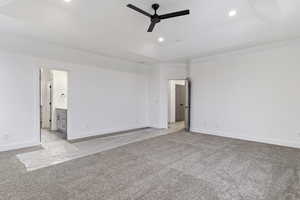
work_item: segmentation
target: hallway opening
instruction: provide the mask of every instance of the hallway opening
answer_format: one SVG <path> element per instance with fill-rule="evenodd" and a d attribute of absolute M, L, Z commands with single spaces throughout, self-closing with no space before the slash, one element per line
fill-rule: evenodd
<path fill-rule="evenodd" d="M 65 71 L 54 70 L 45 68 L 41 68 L 40 71 L 40 125 L 41 129 L 40 132 L 40 138 L 41 144 L 49 143 L 61 140 L 67 140 L 67 122 L 68 100 L 68 73 Z"/>

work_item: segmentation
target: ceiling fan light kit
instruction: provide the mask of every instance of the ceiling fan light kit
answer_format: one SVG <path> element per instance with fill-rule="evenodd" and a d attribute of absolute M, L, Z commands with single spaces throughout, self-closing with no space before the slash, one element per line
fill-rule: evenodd
<path fill-rule="evenodd" d="M 177 17 L 181 16 L 188 15 L 190 14 L 190 10 L 186 10 L 175 12 L 170 13 L 162 15 L 158 15 L 157 12 L 160 6 L 159 4 L 153 4 L 152 7 L 154 9 L 155 13 L 152 15 L 149 13 L 131 4 L 129 4 L 126 6 L 150 18 L 150 25 L 148 29 L 148 32 L 152 32 L 154 29 L 157 23 L 161 22 L 161 20 Z"/>

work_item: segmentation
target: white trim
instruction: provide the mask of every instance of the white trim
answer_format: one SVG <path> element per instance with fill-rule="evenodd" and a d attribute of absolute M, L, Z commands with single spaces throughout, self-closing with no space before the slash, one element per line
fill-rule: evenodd
<path fill-rule="evenodd" d="M 43 68 L 38 68 L 38 83 L 37 100 L 36 98 L 37 103 L 35 103 L 36 114 L 37 118 L 34 123 L 36 123 L 36 127 L 38 131 L 38 134 L 39 142 L 40 144 L 42 140 L 41 131 L 41 116 L 42 118 L 41 113 L 41 94 L 42 96 L 41 91 L 41 69 Z"/>
<path fill-rule="evenodd" d="M 4 152 L 7 151 L 20 149 L 25 148 L 37 146 L 41 145 L 40 144 L 40 142 L 38 141 L 30 141 L 22 143 L 17 143 L 11 144 L 4 146 L 6 145 L 1 145 L 0 148 L 0 152 Z"/>
<path fill-rule="evenodd" d="M 191 128 L 191 132 L 198 133 L 206 134 L 211 135 L 224 137 L 229 138 L 238 139 L 243 140 L 256 142 L 270 144 L 276 145 L 289 147 L 296 148 L 300 148 L 300 143 L 298 143 L 294 141 L 283 140 L 279 140 L 267 138 L 262 138 L 245 136 L 231 133 L 227 132 L 226 133 L 221 131 L 210 130 L 204 129 Z"/>
<path fill-rule="evenodd" d="M 73 140 L 82 139 L 95 136 L 101 136 L 103 135 L 115 133 L 128 131 L 132 130 L 146 128 L 150 126 L 145 125 L 143 126 L 130 126 L 123 128 L 103 129 L 105 130 L 94 131 L 88 132 L 83 132 L 78 134 L 77 133 L 75 137 L 69 137 L 69 134 L 67 139 L 69 140 Z"/>
<path fill-rule="evenodd" d="M 270 42 L 271 43 L 266 43 L 258 45 L 249 45 L 248 47 L 232 49 L 230 50 L 223 50 L 218 53 L 218 52 L 213 53 L 201 56 L 191 59 L 190 65 L 191 64 L 200 63 L 205 62 L 216 59 L 229 56 L 237 56 L 246 55 L 252 53 L 256 53 L 260 51 L 264 51 L 270 49 L 281 48 L 290 45 L 294 45 L 300 43 L 300 38 L 298 37 L 299 38 L 295 38 L 287 40 Z"/>

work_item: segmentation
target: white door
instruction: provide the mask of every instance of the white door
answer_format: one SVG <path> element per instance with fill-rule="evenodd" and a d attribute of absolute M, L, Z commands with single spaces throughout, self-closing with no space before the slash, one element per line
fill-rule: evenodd
<path fill-rule="evenodd" d="M 52 101 L 52 86 L 51 82 L 47 82 L 45 88 L 46 86 L 45 90 L 43 106 L 42 111 L 42 128 L 50 129 L 51 125 Z"/>

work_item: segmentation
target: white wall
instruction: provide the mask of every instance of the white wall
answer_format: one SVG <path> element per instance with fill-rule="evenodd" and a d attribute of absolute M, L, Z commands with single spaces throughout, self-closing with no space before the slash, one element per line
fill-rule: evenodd
<path fill-rule="evenodd" d="M 42 51 L 37 51 L 37 47 L 31 53 L 25 53 L 32 47 L 32 43 L 26 45 L 11 47 L 3 39 L 0 43 L 13 48 L 0 52 L 0 90 L 2 95 L 0 99 L 0 151 L 35 145 L 39 144 L 39 100 L 38 75 L 40 67 L 53 67 L 59 70 L 65 70 L 69 71 L 68 139 L 72 139 L 149 126 L 160 128 L 168 128 L 168 81 L 174 79 L 185 79 L 189 73 L 192 80 L 192 110 L 191 127 L 193 131 L 279 144 L 300 147 L 300 96 L 297 92 L 300 84 L 300 56 L 300 43 L 297 43 L 262 51 L 251 51 L 233 55 L 227 55 L 195 61 L 188 67 L 183 64 L 164 63 L 150 68 L 135 63 L 108 58 L 49 45 L 40 45 Z M 63 59 L 57 55 L 66 52 Z"/>
<path fill-rule="evenodd" d="M 0 54 L 0 89 L 1 93 L 0 104 L 0 151 L 1 151 L 35 145 L 39 143 L 39 118 L 37 117 L 39 114 L 39 94 L 38 96 L 39 88 L 39 70 L 35 67 L 33 62 L 28 58 L 23 56 L 19 56 Z"/>
<path fill-rule="evenodd" d="M 148 114 L 148 81 L 147 74 L 130 72 L 126 72 L 104 69 L 93 67 L 84 67 L 69 71 L 69 101 L 70 123 L 72 124 L 69 130 L 68 138 L 73 139 L 107 133 L 138 128 L 147 127 L 149 126 Z"/>
<path fill-rule="evenodd" d="M 167 63 L 163 63 L 152 67 L 150 72 L 149 81 L 150 85 L 149 94 L 149 102 L 150 106 L 149 109 L 150 119 L 150 123 L 152 127 L 161 128 L 168 128 L 169 106 L 169 80 L 181 79 L 185 79 L 187 76 L 187 65 L 183 64 Z"/>
<path fill-rule="evenodd" d="M 74 139 L 130 129 L 145 127 L 149 127 L 148 112 L 148 76 L 142 65 L 139 70 L 139 65 L 125 61 L 111 61 L 110 65 L 120 64 L 124 63 L 123 66 L 110 67 L 106 65 L 89 65 L 69 63 L 27 56 L 14 53 L 10 53 L 2 51 L 0 54 L 0 89 L 1 93 L 0 104 L 0 151 L 8 150 L 35 145 L 39 145 L 39 67 L 54 67 L 59 70 L 67 70 L 69 73 L 69 89 L 68 93 L 69 97 L 68 114 L 68 139 Z M 96 61 L 101 63 L 101 57 Z"/>
<path fill-rule="evenodd" d="M 152 66 L 150 70 L 149 71 L 148 77 L 149 87 L 148 91 L 149 91 L 148 97 L 149 97 L 148 105 L 149 107 L 149 122 L 151 127 L 160 128 L 162 128 L 161 121 L 161 114 L 160 116 L 161 107 L 160 109 L 161 104 L 160 89 L 161 85 L 160 78 L 160 68 L 157 66 Z"/>
<path fill-rule="evenodd" d="M 175 123 L 176 121 L 176 85 L 185 85 L 185 81 L 183 80 L 170 80 L 169 83 L 169 93 L 168 106 L 169 111 L 168 122 L 171 123 Z"/>
<path fill-rule="evenodd" d="M 190 73 L 192 81 L 192 106 L 191 127 L 192 131 L 257 141 L 290 146 L 300 147 L 300 95 L 299 91 L 300 81 L 300 41 L 280 46 L 258 51 L 252 50 L 246 52 L 209 58 L 204 61 L 200 61 L 192 63 L 190 69 Z"/>

